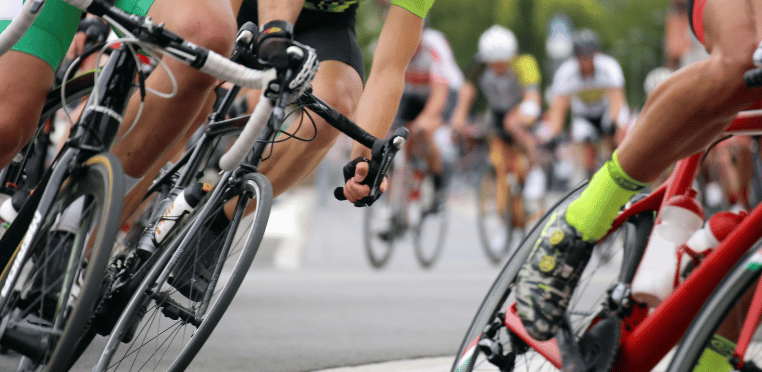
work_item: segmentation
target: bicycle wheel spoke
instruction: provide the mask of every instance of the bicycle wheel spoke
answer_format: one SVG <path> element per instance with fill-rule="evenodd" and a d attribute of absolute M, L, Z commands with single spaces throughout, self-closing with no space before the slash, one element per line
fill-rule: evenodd
<path fill-rule="evenodd" d="M 178 222 L 170 233 L 159 248 L 163 255 L 152 261 L 152 267 L 144 272 L 140 289 L 134 295 L 127 310 L 134 319 L 121 319 L 114 327 L 109 344 L 102 353 L 98 369 L 112 371 L 165 370 L 171 367 L 182 369 L 191 361 L 220 318 L 251 264 L 263 234 L 270 208 L 271 188 L 264 176 L 253 174 L 253 179 L 258 188 L 253 196 L 237 194 L 226 188 L 205 199 L 206 203 L 214 202 L 216 207 L 210 208 L 204 204 L 197 206 L 191 214 Z M 220 225 L 218 215 L 230 200 L 236 200 L 236 210 L 228 226 Z M 252 219 L 242 220 L 247 203 L 257 203 Z M 131 337 L 123 347 L 121 338 L 124 334 Z M 172 267 L 165 266 L 172 261 Z M 217 280 L 213 289 L 211 283 Z"/>

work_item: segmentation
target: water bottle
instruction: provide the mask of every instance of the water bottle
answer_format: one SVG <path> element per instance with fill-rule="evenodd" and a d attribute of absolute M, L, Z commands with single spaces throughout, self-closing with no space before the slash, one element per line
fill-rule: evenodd
<path fill-rule="evenodd" d="M 674 289 L 674 279 L 677 268 L 677 249 L 696 231 L 702 226 L 704 218 L 703 209 L 695 199 L 696 191 L 691 189 L 684 195 L 676 195 L 667 200 L 662 207 L 660 217 L 657 221 L 646 248 L 644 255 L 632 284 L 633 297 L 639 302 L 645 303 L 651 307 L 657 307 Z"/>
<path fill-rule="evenodd" d="M 0 238 L 3 235 L 10 225 L 15 219 L 19 211 L 28 197 L 28 190 L 21 190 L 15 192 L 13 196 L 5 200 L 0 206 Z"/>
<path fill-rule="evenodd" d="M 212 188 L 211 184 L 205 183 L 197 183 L 188 187 L 179 194 L 165 212 L 156 226 L 154 234 L 154 242 L 158 244 L 166 237 L 178 220 L 188 213 L 192 211 L 208 191 L 209 192 Z"/>
<path fill-rule="evenodd" d="M 675 276 L 675 286 L 685 280 L 690 273 L 700 262 L 704 258 L 722 241 L 735 229 L 748 214 L 744 211 L 736 213 L 724 211 L 715 214 L 708 219 L 702 228 L 696 231 L 678 250 L 678 258 L 679 272 Z"/>

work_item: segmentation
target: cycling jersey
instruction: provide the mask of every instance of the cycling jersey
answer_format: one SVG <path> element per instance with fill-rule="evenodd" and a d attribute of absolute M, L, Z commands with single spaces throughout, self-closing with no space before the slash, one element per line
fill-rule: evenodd
<path fill-rule="evenodd" d="M 305 0 L 304 7 L 307 9 L 329 12 L 343 12 L 360 2 L 358 0 Z M 399 6 L 424 19 L 434 0 L 393 0 L 390 4 Z"/>
<path fill-rule="evenodd" d="M 698 40 L 703 44 L 705 44 L 703 19 L 706 0 L 687 0 L 686 4 L 688 12 L 688 18 L 691 29 Z"/>
<path fill-rule="evenodd" d="M 420 43 L 405 72 L 405 88 L 401 98 L 394 126 L 404 125 L 413 120 L 422 112 L 429 97 L 432 83 L 437 82 L 448 84 L 449 88 L 448 98 L 442 113 L 442 119 L 448 122 L 457 101 L 457 93 L 463 81 L 463 75 L 455 61 L 453 53 L 445 37 L 441 32 L 426 28 L 422 33 Z"/>
<path fill-rule="evenodd" d="M 466 78 L 468 82 L 478 87 L 487 100 L 491 110 L 504 113 L 509 112 L 521 102 L 527 90 L 534 89 L 539 89 L 540 73 L 536 59 L 530 55 L 520 55 L 513 58 L 510 62 L 511 69 L 506 74 L 499 74 L 494 71 L 477 55 L 467 70 Z"/>
<path fill-rule="evenodd" d="M 48 0 L 35 21 L 18 43 L 13 46 L 12 50 L 23 52 L 37 57 L 45 61 L 56 71 L 69 47 L 78 27 L 82 12 L 78 9 L 60 0 Z M 154 0 L 115 0 L 114 5 L 129 13 L 142 16 L 146 15 Z M 2 0 L 6 3 L 0 9 L 0 32 L 7 28 L 13 18 L 20 12 L 20 8 L 7 3 L 14 2 L 21 4 L 21 0 Z"/>
<path fill-rule="evenodd" d="M 356 4 L 349 4 L 349 7 L 344 9 L 340 12 L 329 12 L 310 9 L 306 6 L 300 13 L 294 25 L 294 40 L 314 48 L 320 61 L 337 61 L 342 62 L 352 67 L 364 79 L 365 75 L 364 64 L 361 51 L 355 34 Z M 258 24 L 258 9 L 257 0 L 243 0 L 237 19 L 239 27 L 249 20 Z"/>
<path fill-rule="evenodd" d="M 422 34 L 419 47 L 408 65 L 405 75 L 405 92 L 411 94 L 422 96 L 428 96 L 432 82 L 447 83 L 452 90 L 458 90 L 462 84 L 463 80 L 463 75 L 455 61 L 453 53 L 445 37 L 441 32 L 431 29 L 425 29 Z"/>
<path fill-rule="evenodd" d="M 610 88 L 624 88 L 624 77 L 620 66 L 616 60 L 610 56 L 599 53 L 593 57 L 594 72 L 592 76 L 582 77 L 577 58 L 572 58 L 564 62 L 559 68 L 555 74 L 551 90 L 554 95 L 561 95 L 568 96 L 571 101 L 571 110 L 572 114 L 591 118 L 603 116 L 608 107 L 609 102 L 605 91 Z"/>

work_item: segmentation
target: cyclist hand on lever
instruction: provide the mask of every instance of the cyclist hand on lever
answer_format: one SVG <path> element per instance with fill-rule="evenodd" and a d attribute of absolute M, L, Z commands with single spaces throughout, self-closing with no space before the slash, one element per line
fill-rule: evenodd
<path fill-rule="evenodd" d="M 239 24 L 248 21 L 259 21 L 262 35 L 273 26 L 286 29 L 293 24 L 293 39 L 315 49 L 320 63 L 320 68 L 312 83 L 314 94 L 346 116 L 354 116 L 358 125 L 376 137 L 386 137 L 402 92 L 404 71 L 417 46 L 425 15 L 434 1 L 393 0 L 379 39 L 366 88 L 363 89 L 364 66 L 354 32 L 354 24 L 357 1 L 279 0 L 231 0 L 234 10 L 238 11 Z M 339 132 L 316 117 L 317 135 L 312 142 L 287 141 L 274 147 L 272 156 L 262 163 L 260 170 L 271 180 L 276 195 L 280 194 L 312 172 L 335 141 Z M 368 164 L 364 161 L 357 161 L 353 176 L 348 179 L 344 188 L 344 196 L 353 203 L 369 193 L 370 188 L 360 183 L 367 176 Z M 355 144 L 350 159 L 371 158 L 370 150 Z M 266 36 L 260 48 L 261 58 L 273 59 L 268 48 L 278 36 L 270 36 L 271 42 Z M 314 136 L 313 128 L 304 126 L 298 130 L 288 130 L 303 138 Z"/>

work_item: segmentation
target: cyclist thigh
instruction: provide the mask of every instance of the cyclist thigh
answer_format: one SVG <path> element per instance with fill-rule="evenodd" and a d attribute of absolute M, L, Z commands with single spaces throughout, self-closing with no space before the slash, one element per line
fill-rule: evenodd
<path fill-rule="evenodd" d="M 189 41 L 212 50 L 226 56 L 231 51 L 237 30 L 234 15 L 229 1 L 209 0 L 155 0 L 148 13 L 156 22 L 165 22 L 167 29 Z M 128 1 L 138 1 L 136 0 L 124 0 Z"/>
<path fill-rule="evenodd" d="M 497 137 L 490 137 L 489 143 L 490 161 L 495 168 L 499 175 L 503 175 L 509 173 L 512 169 L 510 148 L 511 144 Z"/>
<path fill-rule="evenodd" d="M 14 156 L 33 134 L 47 94 L 50 89 L 54 77 L 52 68 L 48 63 L 41 59 L 26 53 L 10 51 L 0 58 L 0 69 L 3 73 L 0 78 L 0 168 L 6 166 Z"/>

